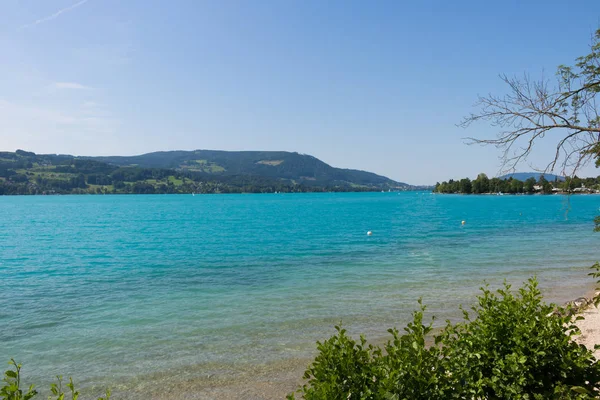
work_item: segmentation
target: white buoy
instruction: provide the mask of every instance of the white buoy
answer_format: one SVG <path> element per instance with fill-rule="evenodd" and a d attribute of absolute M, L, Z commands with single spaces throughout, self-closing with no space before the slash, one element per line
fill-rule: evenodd
<path fill-rule="evenodd" d="M 369 236 L 373 235 L 372 234 L 372 231 L 368 231 L 367 234 Z"/>
<path fill-rule="evenodd" d="M 462 220 L 461 223 L 461 225 L 465 225 L 466 221 L 464 220 Z"/>

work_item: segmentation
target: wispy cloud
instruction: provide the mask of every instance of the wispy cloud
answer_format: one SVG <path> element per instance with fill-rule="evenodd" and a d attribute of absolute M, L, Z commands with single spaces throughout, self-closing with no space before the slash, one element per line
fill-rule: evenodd
<path fill-rule="evenodd" d="M 119 135 L 121 123 L 119 119 L 110 114 L 109 110 L 87 110 L 69 105 L 30 103 L 18 103 L 0 98 L 0 148 L 5 150 L 21 148 L 47 153 L 95 154 L 99 152 L 104 154 L 113 153 L 112 146 L 124 139 Z"/>
<path fill-rule="evenodd" d="M 58 133 L 65 134 L 89 133 L 94 134 L 113 133 L 119 124 L 119 120 L 112 116 L 110 112 L 99 105 L 87 109 L 82 107 L 77 108 L 49 106 L 41 104 L 20 104 L 0 98 L 0 119 L 7 129 L 6 132 L 12 132 L 17 136 L 19 132 L 33 135 L 44 134 L 53 130 Z M 0 133 L 1 139 L 3 133 Z"/>
<path fill-rule="evenodd" d="M 9 122 L 12 120 L 19 122 L 25 127 L 28 123 L 32 121 L 38 122 L 41 121 L 58 125 L 74 125 L 78 120 L 75 116 L 64 113 L 54 109 L 27 105 L 22 105 L 0 99 L 0 115 L 4 116 L 3 120 Z"/>
<path fill-rule="evenodd" d="M 57 11 L 52 14 L 39 19 L 31 23 L 23 25 L 20 29 L 24 29 L 52 20 L 56 18 L 62 14 L 70 11 L 88 2 L 90 0 L 80 0 L 80 1 L 67 7 Z"/>
<path fill-rule="evenodd" d="M 52 83 L 52 87 L 56 89 L 64 89 L 83 90 L 87 90 L 92 89 L 91 87 L 83 85 L 78 83 L 72 82 L 57 82 L 53 84 Z"/>

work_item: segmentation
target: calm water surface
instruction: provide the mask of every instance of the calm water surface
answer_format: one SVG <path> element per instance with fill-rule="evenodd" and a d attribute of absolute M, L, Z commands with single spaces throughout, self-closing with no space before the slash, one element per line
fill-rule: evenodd
<path fill-rule="evenodd" d="M 600 212 L 600 196 L 520 196 L 461 196 L 420 193 L 346 194 L 183 195 L 0 197 L 0 361 L 14 357 L 25 364 L 28 378 L 43 383 L 58 373 L 75 376 L 85 387 L 95 383 L 133 391 L 151 388 L 156 375 L 183 374 L 186 380 L 210 374 L 225 376 L 234 369 L 312 356 L 316 340 L 327 338 L 340 320 L 352 332 L 380 338 L 388 327 L 406 323 L 419 296 L 441 320 L 458 317 L 457 305 L 470 303 L 484 280 L 497 287 L 505 278 L 517 285 L 535 273 L 549 299 L 562 302 L 585 293 L 591 287 L 586 268 L 600 258 L 600 234 L 593 235 L 593 217 Z"/>

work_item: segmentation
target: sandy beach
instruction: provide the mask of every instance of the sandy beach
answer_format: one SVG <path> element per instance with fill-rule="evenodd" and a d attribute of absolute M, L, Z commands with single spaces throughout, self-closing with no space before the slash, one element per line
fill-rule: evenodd
<path fill-rule="evenodd" d="M 589 307 L 584 310 L 581 314 L 585 319 L 576 322 L 581 331 L 581 335 L 576 338 L 576 342 L 585 345 L 588 349 L 593 350 L 595 345 L 600 343 L 600 309 L 591 304 Z M 597 359 L 600 358 L 600 350 L 596 350 L 594 354 Z"/>

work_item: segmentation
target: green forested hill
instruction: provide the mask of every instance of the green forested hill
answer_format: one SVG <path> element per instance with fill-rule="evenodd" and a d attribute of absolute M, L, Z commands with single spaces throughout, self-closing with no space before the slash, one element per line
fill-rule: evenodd
<path fill-rule="evenodd" d="M 83 193 L 226 193 L 257 192 L 354 191 L 383 190 L 411 190 L 411 186 L 365 171 L 335 168 L 311 156 L 288 152 L 268 152 L 252 151 L 234 152 L 205 150 L 157 152 L 137 156 L 79 157 L 68 155 L 44 155 L 18 150 L 14 152 L 0 152 L 0 194 Z"/>
<path fill-rule="evenodd" d="M 146 168 L 167 168 L 201 172 L 222 175 L 252 175 L 294 181 L 298 183 L 305 181 L 316 181 L 325 185 L 340 185 L 349 184 L 371 186 L 397 187 L 406 186 L 406 184 L 393 181 L 385 177 L 364 171 L 335 168 L 312 156 L 289 152 L 251 151 L 238 151 L 234 152 L 206 150 L 182 151 L 156 152 L 137 156 L 125 157 L 95 157 L 90 159 L 106 162 L 110 164 L 122 166 L 133 165 Z"/>

